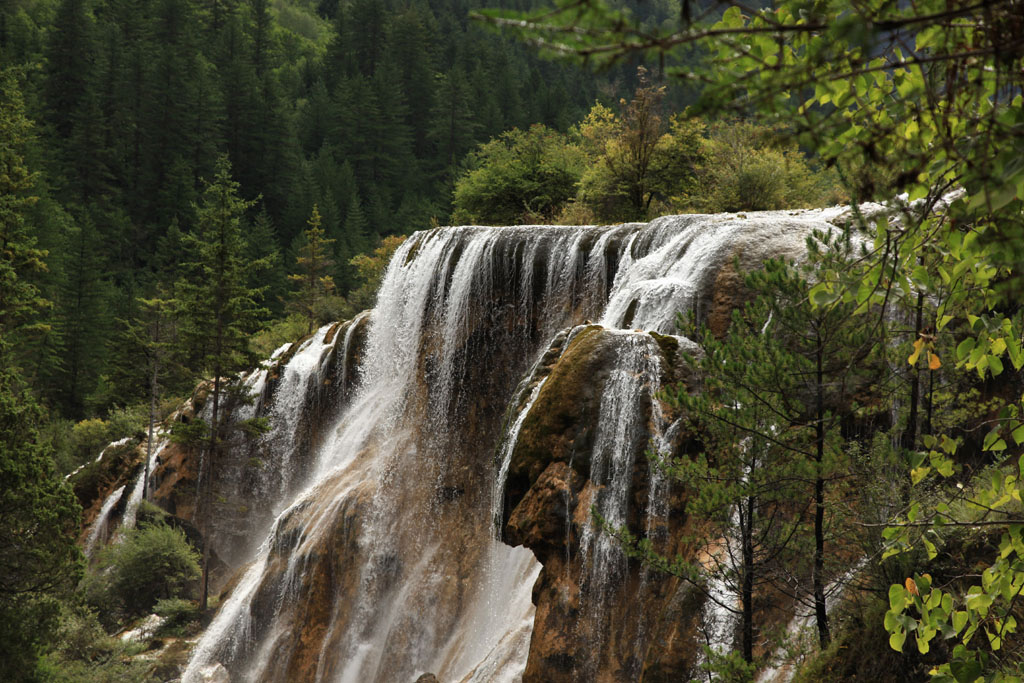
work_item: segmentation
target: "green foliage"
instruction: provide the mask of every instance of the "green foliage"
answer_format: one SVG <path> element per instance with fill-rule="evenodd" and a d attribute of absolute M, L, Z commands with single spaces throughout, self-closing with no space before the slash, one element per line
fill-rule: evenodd
<path fill-rule="evenodd" d="M 806 208 L 838 203 L 838 196 L 827 174 L 813 172 L 804 155 L 794 145 L 778 138 L 778 134 L 763 126 L 745 122 L 712 124 L 702 150 L 705 161 L 698 167 L 699 191 L 692 192 L 688 207 L 708 213 Z"/>
<path fill-rule="evenodd" d="M 197 626 L 201 614 L 195 601 L 178 598 L 159 599 L 153 609 L 154 613 L 167 619 L 161 627 L 161 633 L 174 633 L 183 631 L 191 626 Z"/>
<path fill-rule="evenodd" d="M 309 227 L 304 233 L 305 243 L 300 247 L 296 262 L 300 272 L 288 276 L 289 280 L 296 284 L 297 288 L 290 294 L 289 307 L 305 316 L 307 320 L 307 334 L 311 333 L 315 325 L 327 322 L 330 318 L 329 312 L 338 307 L 329 305 L 335 289 L 333 278 L 328 273 L 334 263 L 328 255 L 330 247 L 335 240 L 325 238 L 322 226 L 322 218 L 315 204 L 308 223 Z"/>
<path fill-rule="evenodd" d="M 358 286 L 351 292 L 348 298 L 349 309 L 347 315 L 352 316 L 363 310 L 370 309 L 374 304 L 376 295 L 392 256 L 406 238 L 402 236 L 389 236 L 382 239 L 379 245 L 369 254 L 360 254 L 353 258 L 351 264 L 356 268 Z"/>
<path fill-rule="evenodd" d="M 269 358 L 273 352 L 284 344 L 300 339 L 307 333 L 308 321 L 304 316 L 293 314 L 285 318 L 273 322 L 266 328 L 257 333 L 253 338 L 253 351 L 264 359 Z"/>
<path fill-rule="evenodd" d="M 49 305 L 31 279 L 46 268 L 44 261 L 47 252 L 37 248 L 35 239 L 26 223 L 26 213 L 38 201 L 38 197 L 31 194 L 37 178 L 25 165 L 24 156 L 30 137 L 32 124 L 25 115 L 24 104 L 18 82 L 18 72 L 10 67 L 0 69 L 0 246 L 0 333 L 8 345 L 27 339 L 24 335 L 45 330 L 38 319 L 39 313 Z"/>
<path fill-rule="evenodd" d="M 648 80 L 645 69 L 640 66 L 638 87 L 629 103 L 622 101 L 622 113 L 618 117 L 600 104 L 596 105 L 576 130 L 590 156 L 588 167 L 580 181 L 579 202 L 588 206 L 599 221 L 640 220 L 648 218 L 654 209 L 660 213 L 668 209 L 671 199 L 688 196 L 695 190 L 696 166 L 701 162 L 700 138 L 701 126 L 680 116 L 669 121 L 663 112 L 664 86 L 655 86 Z"/>
<path fill-rule="evenodd" d="M 622 101 L 619 115 L 599 102 L 566 136 L 533 128 L 529 134 L 514 130 L 482 146 L 468 158 L 470 167 L 456 182 L 454 221 L 502 224 L 541 222 L 588 223 L 643 220 L 673 212 L 714 212 L 818 207 L 842 199 L 833 174 L 814 170 L 803 153 L 771 128 L 744 122 L 720 122 L 709 125 L 684 113 L 668 117 L 662 107 L 666 86 L 652 86 L 641 67 L 641 82 L 630 102 Z M 544 166 L 550 158 L 566 161 L 565 173 L 544 172 Z"/>
<path fill-rule="evenodd" d="M 92 605 L 103 614 L 118 613 L 133 615 L 149 613 L 160 599 L 177 598 L 196 595 L 196 581 L 200 578 L 199 555 L 181 530 L 163 523 L 143 525 L 126 533 L 122 542 L 105 548 L 96 567 L 88 578 L 85 592 Z"/>
<path fill-rule="evenodd" d="M 546 222 L 556 216 L 573 196 L 584 168 L 584 158 L 581 150 L 562 135 L 538 124 L 525 131 L 514 129 L 482 145 L 468 160 L 471 169 L 456 182 L 453 219 L 457 223 L 478 223 L 504 225 Z"/>
<path fill-rule="evenodd" d="M 73 423 L 69 421 L 58 421 L 48 425 L 48 440 L 54 447 L 54 456 L 60 472 L 66 474 L 74 469 L 95 459 L 108 444 L 126 437 L 134 437 L 143 431 L 146 423 L 147 407 L 143 404 L 135 404 L 109 412 L 107 419 L 92 418 Z"/>
<path fill-rule="evenodd" d="M 57 599 L 73 586 L 81 572 L 81 552 L 74 543 L 80 526 L 80 510 L 69 485 L 56 473 L 50 452 L 39 441 L 37 430 L 42 415 L 31 396 L 7 362 L 6 341 L 0 336 L 0 481 L 4 482 L 0 490 L 0 602 L 0 675 L 6 680 L 16 681 L 30 678 L 41 646 L 51 639 L 57 616 Z"/>
<path fill-rule="evenodd" d="M 119 638 L 107 635 L 95 611 L 87 607 L 64 605 L 61 611 L 59 628 L 53 649 L 42 658 L 35 678 L 45 683 L 138 683 L 152 681 L 150 661 L 128 659 L 138 653 L 140 646 L 133 643 L 124 643 Z"/>

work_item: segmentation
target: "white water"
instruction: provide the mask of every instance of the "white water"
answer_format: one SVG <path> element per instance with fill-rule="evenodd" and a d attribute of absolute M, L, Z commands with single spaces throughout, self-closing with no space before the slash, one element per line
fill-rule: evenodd
<path fill-rule="evenodd" d="M 543 387 L 550 375 L 546 375 L 537 380 L 536 376 L 549 351 L 545 349 L 526 376 L 510 405 L 522 404 L 508 428 L 504 430 L 505 435 L 499 449 L 498 460 L 498 471 L 494 481 L 492 492 L 491 516 L 495 525 L 495 538 L 500 538 L 500 530 L 498 526 L 501 522 L 505 486 L 511 461 L 522 427 Z M 585 327 L 577 326 L 566 333 L 557 335 L 555 343 L 562 344 L 558 354 L 559 359 L 568 348 L 574 336 Z M 525 391 L 529 391 L 529 395 L 523 398 Z"/>
<path fill-rule="evenodd" d="M 100 535 L 106 530 L 111 512 L 120 500 L 126 487 L 122 486 L 113 491 L 106 499 L 103 504 L 99 513 L 93 523 L 88 537 L 85 544 L 84 550 L 86 557 L 91 557 L 95 545 Z"/>
<path fill-rule="evenodd" d="M 792 663 L 786 661 L 787 649 L 806 636 L 811 629 L 816 629 L 816 621 L 814 612 L 796 613 L 787 626 L 784 642 L 773 654 L 771 663 L 757 675 L 756 683 L 790 683 L 796 670 Z M 846 588 L 854 578 L 864 567 L 866 560 L 862 559 L 842 575 L 829 583 L 825 588 L 826 604 L 826 613 L 830 615 Z M 817 642 L 817 632 L 810 638 Z"/>
<path fill-rule="evenodd" d="M 650 445 L 660 444 L 664 426 L 658 422 L 660 411 L 654 409 L 655 395 L 660 390 L 661 361 L 657 344 L 650 334 L 614 331 L 617 341 L 616 358 L 602 393 L 590 463 L 590 481 L 599 488 L 593 506 L 610 529 L 625 527 L 630 494 L 633 484 L 634 464 Z M 583 571 L 580 581 L 583 589 L 580 612 L 593 646 L 592 659 L 584 663 L 584 670 L 578 674 L 587 679 L 596 677 L 597 658 L 608 634 L 608 607 L 616 586 L 625 577 L 626 557 L 621 545 L 612 535 L 600 529 L 592 516 L 588 516 L 580 543 Z"/>
<path fill-rule="evenodd" d="M 119 529 L 114 541 L 119 540 L 126 531 L 135 527 L 137 512 L 145 493 L 146 468 L 144 467 L 140 471 L 133 487 L 123 515 Z M 159 456 L 169 442 L 165 435 L 158 435 L 160 440 L 151 455 L 148 466 L 150 477 L 157 467 Z"/>
<path fill-rule="evenodd" d="M 461 443 L 462 416 L 475 408 L 478 389 L 467 383 L 477 370 L 498 379 L 513 368 L 525 373 L 557 331 L 592 317 L 606 326 L 672 331 L 676 312 L 706 304 L 711 278 L 742 244 L 757 253 L 799 254 L 806 234 L 830 215 L 808 211 L 797 218 L 780 213 L 748 220 L 732 216 L 674 217 L 643 225 L 585 228 L 572 227 L 452 228 L 418 233 L 405 242 L 390 262 L 370 322 L 359 368 L 343 367 L 343 376 L 358 372 L 358 389 L 316 453 L 309 483 L 283 512 L 247 572 L 197 646 L 183 681 L 196 681 L 199 671 L 222 660 L 237 678 L 256 679 L 274 669 L 295 626 L 290 622 L 310 564 L 317 561 L 340 516 L 357 509 L 360 531 L 357 555 L 350 557 L 344 572 L 356 571 L 358 591 L 348 603 L 336 598 L 319 656 L 316 680 L 385 681 L 431 670 L 445 681 L 518 680 L 525 664 L 533 615 L 530 593 L 539 567 L 527 550 L 505 548 L 492 540 L 492 521 L 499 506 L 513 443 L 543 381 L 534 384 L 496 459 L 493 444 Z M 612 524 L 622 524 L 638 443 L 652 438 L 634 408 L 658 389 L 657 349 L 650 335 L 624 334 L 620 360 L 605 390 L 591 476 L 604 487 L 596 502 L 600 511 Z M 591 529 L 586 542 L 591 587 L 600 588 L 620 563 L 618 547 Z M 287 413 L 300 407 L 319 355 L 317 337 L 296 353 L 295 406 L 283 396 L 288 371 L 274 399 Z M 272 547 L 286 527 L 296 539 L 285 546 L 285 571 L 271 570 Z M 422 493 L 448 489 L 474 503 L 446 503 Z M 656 493 L 664 489 L 653 474 L 648 518 L 660 511 Z M 489 491 L 483 497 L 448 482 L 477 481 Z M 253 617 L 253 604 L 270 596 L 273 613 Z M 515 379 L 487 388 L 513 400 Z M 447 530 L 476 534 L 457 546 Z M 449 603 L 430 603 L 430 594 L 450 595 Z M 484 474 L 460 480 L 466 467 Z M 502 353 L 489 361 L 480 349 Z M 345 333 L 346 351 L 355 325 Z"/>
<path fill-rule="evenodd" d="M 298 348 L 281 371 L 280 379 L 268 408 L 267 415 L 271 430 L 262 437 L 265 447 L 264 451 L 276 456 L 273 462 L 264 464 L 265 469 L 272 470 L 276 477 L 277 491 L 264 490 L 265 494 L 280 500 L 289 492 L 294 483 L 295 469 L 292 465 L 301 426 L 300 414 L 307 400 L 307 393 L 321 377 L 321 359 L 327 356 L 336 339 L 330 344 L 325 344 L 325 338 L 332 325 L 325 325 L 319 329 Z M 265 370 L 262 380 L 265 384 Z M 250 391 L 256 392 L 255 385 Z"/>

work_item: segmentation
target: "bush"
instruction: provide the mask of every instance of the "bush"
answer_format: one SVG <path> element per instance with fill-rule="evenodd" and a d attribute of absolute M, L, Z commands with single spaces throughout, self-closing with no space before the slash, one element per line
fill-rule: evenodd
<path fill-rule="evenodd" d="M 550 222 L 576 194 L 576 188 L 586 164 L 585 153 L 565 136 L 536 123 L 527 131 L 513 129 L 481 145 L 468 159 L 470 168 L 455 184 L 453 222 L 504 225 Z"/>
<path fill-rule="evenodd" d="M 837 194 L 835 176 L 829 172 L 816 172 L 796 145 L 782 142 L 775 130 L 743 122 L 717 123 L 711 127 L 709 137 L 704 143 L 704 160 L 698 168 L 701 190 L 690 199 L 687 209 L 708 212 L 727 212 L 808 208 L 827 205 L 842 197 Z"/>
<path fill-rule="evenodd" d="M 61 474 L 66 474 L 95 459 L 108 444 L 126 437 L 144 433 L 148 425 L 148 404 L 138 404 L 111 410 L 106 419 L 92 418 L 75 423 L 68 420 L 56 419 L 47 423 L 41 431 L 41 438 L 54 449 L 54 458 Z"/>
<path fill-rule="evenodd" d="M 40 660 L 36 674 L 36 680 L 52 683 L 140 683 L 151 680 L 150 671 L 152 667 L 150 662 L 129 660 L 142 646 L 135 643 L 123 643 L 118 638 L 107 635 L 102 626 L 96 612 L 87 608 L 64 605 L 61 611 L 60 624 L 54 649 Z"/>
<path fill-rule="evenodd" d="M 126 615 L 137 615 L 149 612 L 160 598 L 177 598 L 195 594 L 195 583 L 200 577 L 199 554 L 188 541 L 183 531 L 162 523 L 144 525 L 128 532 L 122 543 L 107 548 L 102 555 L 97 571 L 89 576 L 83 586 L 86 599 L 102 612 L 122 610 Z"/>
<path fill-rule="evenodd" d="M 154 608 L 154 612 L 166 620 L 159 631 L 164 634 L 174 633 L 179 635 L 191 624 L 196 624 L 200 618 L 200 610 L 196 602 L 179 598 L 159 599 Z"/>

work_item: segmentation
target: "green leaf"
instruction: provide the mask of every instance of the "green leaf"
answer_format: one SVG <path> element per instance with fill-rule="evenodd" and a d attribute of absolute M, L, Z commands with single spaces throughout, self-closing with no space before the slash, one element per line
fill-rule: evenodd
<path fill-rule="evenodd" d="M 907 635 L 906 631 L 898 631 L 891 634 L 889 640 L 889 644 L 892 649 L 898 652 L 902 652 Z"/>
<path fill-rule="evenodd" d="M 956 350 L 957 359 L 961 362 L 966 359 L 974 348 L 976 342 L 974 338 L 969 337 L 961 341 Z"/>
<path fill-rule="evenodd" d="M 907 594 L 905 588 L 899 584 L 891 584 L 889 591 L 889 602 L 892 611 L 899 613 L 903 610 L 907 603 Z"/>
<path fill-rule="evenodd" d="M 1012 437 L 1016 445 L 1021 445 L 1024 440 L 1024 424 L 1021 424 L 1014 429 L 1011 433 L 1011 437 Z"/>
<path fill-rule="evenodd" d="M 966 625 L 968 621 L 968 612 L 960 610 L 953 613 L 952 620 L 953 627 L 958 634 Z"/>
<path fill-rule="evenodd" d="M 1006 444 L 1004 440 L 1000 438 L 1000 429 L 997 427 L 990 430 L 986 435 L 983 442 L 983 451 L 994 451 L 1005 450 Z"/>
<path fill-rule="evenodd" d="M 982 675 L 983 671 L 980 663 L 973 659 L 964 660 L 960 659 L 955 659 L 949 663 L 951 672 L 958 683 L 975 683 Z"/>

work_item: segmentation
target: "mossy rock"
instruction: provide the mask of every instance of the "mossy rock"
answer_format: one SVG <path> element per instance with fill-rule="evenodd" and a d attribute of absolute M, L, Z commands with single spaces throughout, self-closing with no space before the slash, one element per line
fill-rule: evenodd
<path fill-rule="evenodd" d="M 649 333 L 658 345 L 665 360 L 668 366 L 672 367 L 675 366 L 678 358 L 679 344 L 678 338 L 670 335 L 664 335 L 650 330 Z"/>
<path fill-rule="evenodd" d="M 117 486 L 118 482 L 126 482 L 134 478 L 143 461 L 136 441 L 121 445 L 108 447 L 99 461 L 90 462 L 69 478 L 80 505 L 86 510 L 100 497 L 104 497 Z"/>
<path fill-rule="evenodd" d="M 590 476 L 591 459 L 602 396 L 609 376 L 616 366 L 618 350 L 622 340 L 620 335 L 593 324 L 575 334 L 560 357 L 552 360 L 553 364 L 549 374 L 520 430 L 512 457 L 506 487 L 506 513 L 513 509 L 550 463 L 565 462 L 585 478 Z"/>

